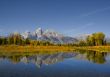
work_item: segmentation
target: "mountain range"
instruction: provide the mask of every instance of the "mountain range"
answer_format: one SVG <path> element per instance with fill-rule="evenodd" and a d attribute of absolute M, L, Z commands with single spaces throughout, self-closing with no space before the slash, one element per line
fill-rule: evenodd
<path fill-rule="evenodd" d="M 74 37 L 64 35 L 53 30 L 47 30 L 49 29 L 45 30 L 42 30 L 42 28 L 37 28 L 35 31 L 31 32 L 28 31 L 23 33 L 14 32 L 13 34 L 7 35 L 9 36 L 0 36 L 0 38 L 5 38 L 6 37 L 6 38 L 10 36 L 11 35 L 11 36 L 14 35 L 18 34 L 21 35 L 22 38 L 27 39 L 27 38 L 31 40 L 46 41 L 48 41 L 55 44 L 71 44 L 75 43 L 73 44 L 77 43 L 76 44 L 80 42 L 81 40 L 86 41 L 88 36 L 92 34 L 84 34 L 78 35 Z M 109 43 L 110 43 L 110 37 L 105 37 L 106 42 Z"/>
<path fill-rule="evenodd" d="M 57 43 L 62 44 L 66 44 L 75 42 L 79 41 L 77 39 L 69 36 L 65 36 L 65 35 L 59 33 L 52 30 L 47 30 L 43 31 L 42 28 L 37 28 L 39 29 L 35 29 L 37 30 L 33 32 L 26 32 L 21 34 L 25 40 L 27 38 L 34 40 L 47 41 L 49 41 L 53 43 L 56 43 L 59 44 Z"/>

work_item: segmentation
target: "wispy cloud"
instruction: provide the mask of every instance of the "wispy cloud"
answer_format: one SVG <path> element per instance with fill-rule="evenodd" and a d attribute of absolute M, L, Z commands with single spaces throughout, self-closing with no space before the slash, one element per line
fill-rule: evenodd
<path fill-rule="evenodd" d="M 65 33 L 77 32 L 78 31 L 86 29 L 95 24 L 93 23 L 87 23 L 87 24 L 80 26 L 78 26 L 77 28 L 73 28 L 68 30 L 67 29 Z"/>
<path fill-rule="evenodd" d="M 69 35 L 73 34 L 71 35 L 75 34 L 75 35 L 80 33 L 85 30 L 89 29 L 90 27 L 94 25 L 94 23 L 89 23 L 85 24 L 81 26 L 82 25 L 76 25 L 79 27 L 75 28 L 69 29 L 64 31 L 66 32 L 62 32 L 67 35 L 69 34 Z"/>
<path fill-rule="evenodd" d="M 3 29 L 0 29 L 0 32 L 3 32 Z"/>
<path fill-rule="evenodd" d="M 82 15 L 84 17 L 96 14 L 107 10 L 110 10 L 110 5 L 109 7 L 98 9 L 90 12 Z"/>

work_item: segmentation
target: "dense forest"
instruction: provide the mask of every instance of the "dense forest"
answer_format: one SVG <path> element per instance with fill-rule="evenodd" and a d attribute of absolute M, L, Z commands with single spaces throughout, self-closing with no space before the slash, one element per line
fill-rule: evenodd
<path fill-rule="evenodd" d="M 32 40 L 27 38 L 25 39 L 19 34 L 18 33 L 14 34 L 10 34 L 9 36 L 5 37 L 0 37 L 0 45 L 26 45 L 41 46 L 53 46 L 54 45 L 63 46 L 61 45 L 66 46 L 97 46 L 108 45 L 110 44 L 106 42 L 105 38 L 105 34 L 101 32 L 96 32 L 98 33 L 94 33 L 92 34 L 87 36 L 86 40 L 80 40 L 76 43 L 74 43 L 74 42 L 70 44 L 71 43 L 67 44 L 56 44 L 48 41 L 44 41 Z"/>

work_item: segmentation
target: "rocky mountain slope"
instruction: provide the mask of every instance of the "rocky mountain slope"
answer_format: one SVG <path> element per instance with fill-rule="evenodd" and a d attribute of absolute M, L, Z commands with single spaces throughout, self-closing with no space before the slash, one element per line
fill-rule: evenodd
<path fill-rule="evenodd" d="M 22 34 L 23 38 L 27 39 L 25 38 L 27 38 L 35 40 L 48 41 L 52 42 L 53 43 L 58 43 L 65 44 L 70 43 L 77 42 L 77 39 L 72 37 L 66 36 L 63 35 L 57 32 L 51 30 L 47 30 L 43 31 L 42 28 L 38 28 L 38 29 L 35 30 L 37 31 L 30 33 L 32 32 L 26 32 Z"/>

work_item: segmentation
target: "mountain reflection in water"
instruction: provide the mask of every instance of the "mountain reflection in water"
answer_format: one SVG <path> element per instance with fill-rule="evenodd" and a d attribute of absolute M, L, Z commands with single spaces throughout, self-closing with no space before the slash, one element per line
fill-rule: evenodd
<path fill-rule="evenodd" d="M 110 77 L 110 53 L 99 52 L 91 51 L 74 51 L 68 52 L 70 51 L 62 52 L 58 52 L 38 51 L 40 52 L 35 52 L 31 53 L 25 52 L 24 53 L 22 52 L 16 53 L 18 52 L 12 52 L 8 53 L 8 52 L 0 53 L 0 77 Z"/>
<path fill-rule="evenodd" d="M 4 60 L 5 59 L 9 60 L 13 63 L 15 64 L 20 62 L 27 63 L 33 63 L 37 65 L 35 66 L 41 67 L 43 63 L 44 64 L 47 65 L 54 64 L 60 62 L 61 62 L 66 59 L 73 58 L 81 60 L 84 59 L 82 60 L 87 60 L 94 63 L 102 64 L 106 62 L 106 57 L 109 53 L 107 54 L 106 52 L 102 52 L 88 51 L 75 51 L 71 52 L 59 52 L 51 54 L 46 53 L 44 54 L 31 53 L 31 56 L 30 53 L 25 53 L 27 54 L 23 53 L 18 53 L 6 54 L 8 55 L 1 53 L 0 56 L 0 60 Z"/>
<path fill-rule="evenodd" d="M 54 64 L 62 61 L 67 58 L 71 58 L 76 56 L 78 54 L 76 53 L 66 53 L 60 52 L 62 53 L 47 54 L 38 54 L 26 55 L 28 54 L 24 55 L 21 55 L 17 54 L 13 55 L 14 54 L 10 55 L 7 56 L 3 55 L 0 56 L 0 60 L 8 59 L 9 60 L 15 64 L 20 62 L 27 63 L 33 63 L 37 65 L 35 66 L 41 67 L 43 63 L 44 64 L 46 65 L 53 64 Z"/>

